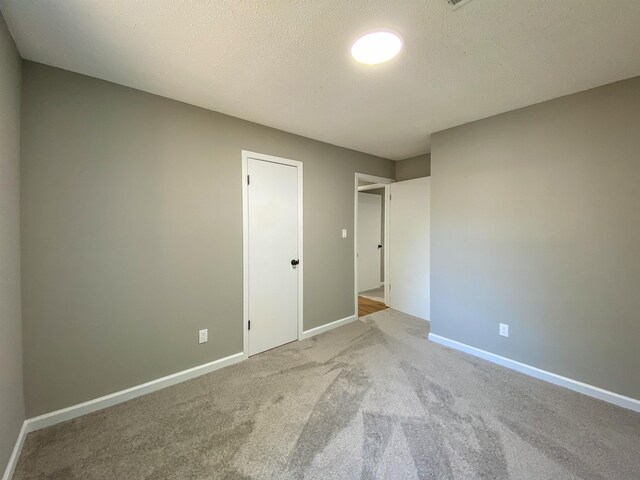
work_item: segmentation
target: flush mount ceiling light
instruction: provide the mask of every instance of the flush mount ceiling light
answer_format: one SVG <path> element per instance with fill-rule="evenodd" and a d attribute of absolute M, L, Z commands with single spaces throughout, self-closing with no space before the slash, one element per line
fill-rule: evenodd
<path fill-rule="evenodd" d="M 368 33 L 363 35 L 356 40 L 351 49 L 352 56 L 359 62 L 371 65 L 383 63 L 395 57 L 400 51 L 402 47 L 402 41 L 399 35 L 390 31 L 382 30 Z"/>

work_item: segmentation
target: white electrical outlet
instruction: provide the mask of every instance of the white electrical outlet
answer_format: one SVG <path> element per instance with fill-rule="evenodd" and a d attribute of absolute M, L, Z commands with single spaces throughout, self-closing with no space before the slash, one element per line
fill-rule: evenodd
<path fill-rule="evenodd" d="M 500 323 L 499 326 L 499 333 L 500 335 L 505 337 L 509 337 L 509 325 L 507 324 Z"/>
<path fill-rule="evenodd" d="M 199 337 L 198 335 L 199 344 L 206 343 L 208 340 L 208 329 L 202 329 L 204 330 L 199 330 Z"/>
<path fill-rule="evenodd" d="M 342 238 L 347 238 L 347 229 L 342 229 Z"/>

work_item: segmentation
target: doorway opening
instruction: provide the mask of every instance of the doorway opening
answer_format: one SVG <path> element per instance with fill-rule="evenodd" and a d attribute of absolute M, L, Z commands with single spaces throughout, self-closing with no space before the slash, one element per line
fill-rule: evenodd
<path fill-rule="evenodd" d="M 388 186 L 393 183 L 393 179 L 355 173 L 354 201 L 354 276 L 355 308 L 358 313 L 358 318 L 387 308 L 388 293 L 385 279 L 388 262 L 388 258 L 386 246 L 388 238 Z"/>

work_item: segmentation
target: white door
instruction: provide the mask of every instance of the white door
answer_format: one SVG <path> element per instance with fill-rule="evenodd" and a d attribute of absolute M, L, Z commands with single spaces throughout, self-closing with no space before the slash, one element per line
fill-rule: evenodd
<path fill-rule="evenodd" d="M 381 250 L 378 246 L 382 244 L 381 238 L 382 220 L 382 197 L 379 195 L 361 192 L 358 192 L 358 230 L 357 234 L 358 254 L 358 292 L 379 288 L 381 284 Z"/>
<path fill-rule="evenodd" d="M 389 248 L 388 280 L 390 285 L 389 296 L 389 307 L 425 319 L 430 320 L 430 177 L 390 184 L 391 199 L 389 205 Z"/>
<path fill-rule="evenodd" d="M 247 171 L 249 176 L 248 195 L 248 319 L 250 323 L 248 334 L 249 354 L 253 355 L 298 339 L 298 312 L 299 268 L 291 263 L 298 260 L 298 217 L 300 205 L 298 205 L 298 167 L 248 158 Z"/>

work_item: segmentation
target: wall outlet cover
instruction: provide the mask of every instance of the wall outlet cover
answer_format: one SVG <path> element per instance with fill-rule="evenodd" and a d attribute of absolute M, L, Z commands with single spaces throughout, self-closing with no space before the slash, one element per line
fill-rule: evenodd
<path fill-rule="evenodd" d="M 199 334 L 198 338 L 199 340 L 199 344 L 206 343 L 208 340 L 208 329 L 202 329 L 204 330 L 199 330 Z"/>
<path fill-rule="evenodd" d="M 509 325 L 507 324 L 500 323 L 499 326 L 499 333 L 500 335 L 505 337 L 509 337 Z"/>
<path fill-rule="evenodd" d="M 347 238 L 347 229 L 342 229 L 342 238 Z"/>

